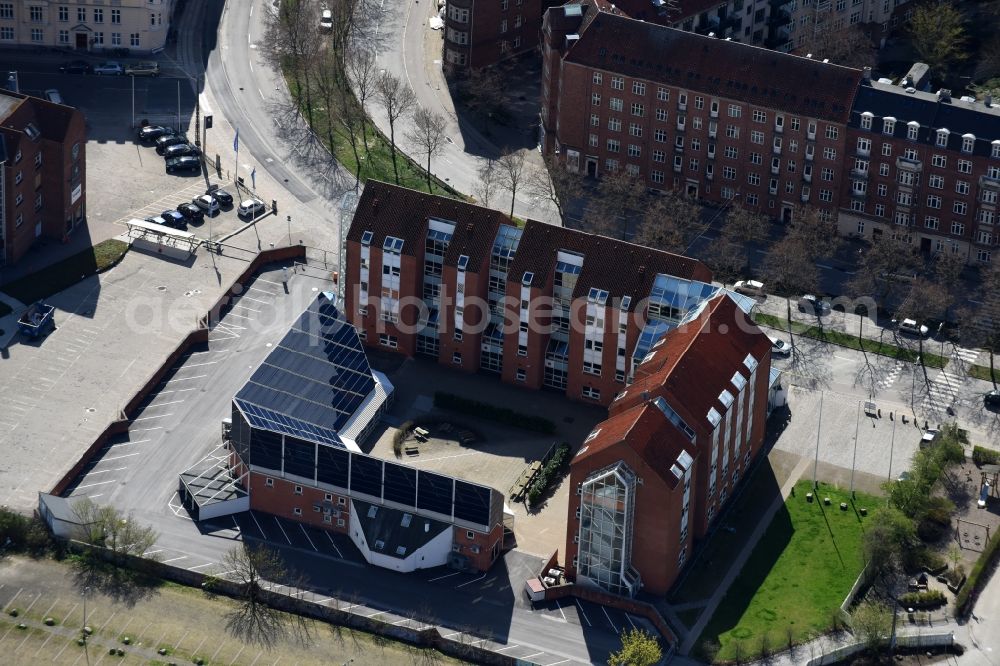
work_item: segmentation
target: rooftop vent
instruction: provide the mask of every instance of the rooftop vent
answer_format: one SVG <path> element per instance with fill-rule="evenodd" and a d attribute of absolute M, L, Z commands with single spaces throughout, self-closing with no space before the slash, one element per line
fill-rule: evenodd
<path fill-rule="evenodd" d="M 867 81 L 871 81 L 872 73 L 872 68 L 870 67 L 864 67 L 863 72 L 863 80 Z"/>
<path fill-rule="evenodd" d="M 905 92 L 909 94 L 913 94 L 916 92 L 916 88 L 912 87 L 908 87 L 904 89 Z"/>
<path fill-rule="evenodd" d="M 939 102 L 951 102 L 951 90 L 947 89 L 939 89 L 937 92 L 937 98 Z"/>
<path fill-rule="evenodd" d="M 964 102 L 969 103 L 974 103 L 976 100 L 976 98 L 972 96 L 963 96 L 959 99 Z"/>
<path fill-rule="evenodd" d="M 987 93 L 984 97 L 983 102 L 984 106 L 989 107 L 992 105 L 992 101 L 993 101 L 992 95 L 988 94 Z"/>

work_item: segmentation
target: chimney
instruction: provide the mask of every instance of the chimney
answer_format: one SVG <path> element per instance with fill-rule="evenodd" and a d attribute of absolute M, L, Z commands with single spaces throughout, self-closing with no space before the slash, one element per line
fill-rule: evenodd
<path fill-rule="evenodd" d="M 984 106 L 989 107 L 992 105 L 992 95 L 987 93 L 984 97 L 983 102 Z"/>
<path fill-rule="evenodd" d="M 951 102 L 951 89 L 939 89 L 937 93 L 937 98 L 939 102 Z"/>
<path fill-rule="evenodd" d="M 863 80 L 869 82 L 871 81 L 872 75 L 872 67 L 864 67 L 863 72 Z"/>

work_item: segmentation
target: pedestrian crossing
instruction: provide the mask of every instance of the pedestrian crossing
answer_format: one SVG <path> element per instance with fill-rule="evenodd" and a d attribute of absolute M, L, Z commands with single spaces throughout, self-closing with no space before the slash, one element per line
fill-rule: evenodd
<path fill-rule="evenodd" d="M 927 391 L 920 403 L 920 412 L 937 414 L 946 412 L 955 401 L 962 381 L 962 375 L 942 371 L 930 381 Z"/>
<path fill-rule="evenodd" d="M 951 356 L 969 364 L 973 364 L 977 361 L 980 351 L 975 349 L 968 349 L 956 346 L 952 352 Z"/>
<path fill-rule="evenodd" d="M 882 391 L 887 389 L 893 385 L 901 373 L 904 365 L 901 361 L 894 361 L 893 365 L 883 374 L 877 379 L 875 387 L 876 391 Z"/>

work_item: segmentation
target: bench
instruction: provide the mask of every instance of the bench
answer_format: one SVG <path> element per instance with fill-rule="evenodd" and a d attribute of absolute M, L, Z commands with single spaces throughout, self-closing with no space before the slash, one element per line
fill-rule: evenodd
<path fill-rule="evenodd" d="M 416 427 L 413 431 L 415 435 L 419 437 L 426 438 L 429 436 L 429 431 L 421 427 Z"/>

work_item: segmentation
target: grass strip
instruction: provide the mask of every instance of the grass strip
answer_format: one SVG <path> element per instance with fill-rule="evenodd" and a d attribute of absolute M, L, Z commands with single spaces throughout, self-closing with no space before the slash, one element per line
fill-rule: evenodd
<path fill-rule="evenodd" d="M 856 335 L 812 325 L 808 325 L 798 322 L 792 322 L 792 332 L 799 336 L 833 344 L 847 348 L 864 351 L 892 358 L 906 362 L 917 362 L 920 356 L 918 352 L 891 344 L 866 338 L 859 339 Z M 779 317 L 763 313 L 758 313 L 753 317 L 757 323 L 780 330 L 788 331 L 788 320 Z M 945 357 L 925 351 L 923 355 L 924 365 L 931 368 L 943 368 L 947 363 L 949 359 Z"/>
<path fill-rule="evenodd" d="M 971 364 L 968 367 L 968 375 L 979 380 L 994 382 L 1000 382 L 1000 370 L 995 370 L 991 373 L 990 368 L 986 366 Z"/>

